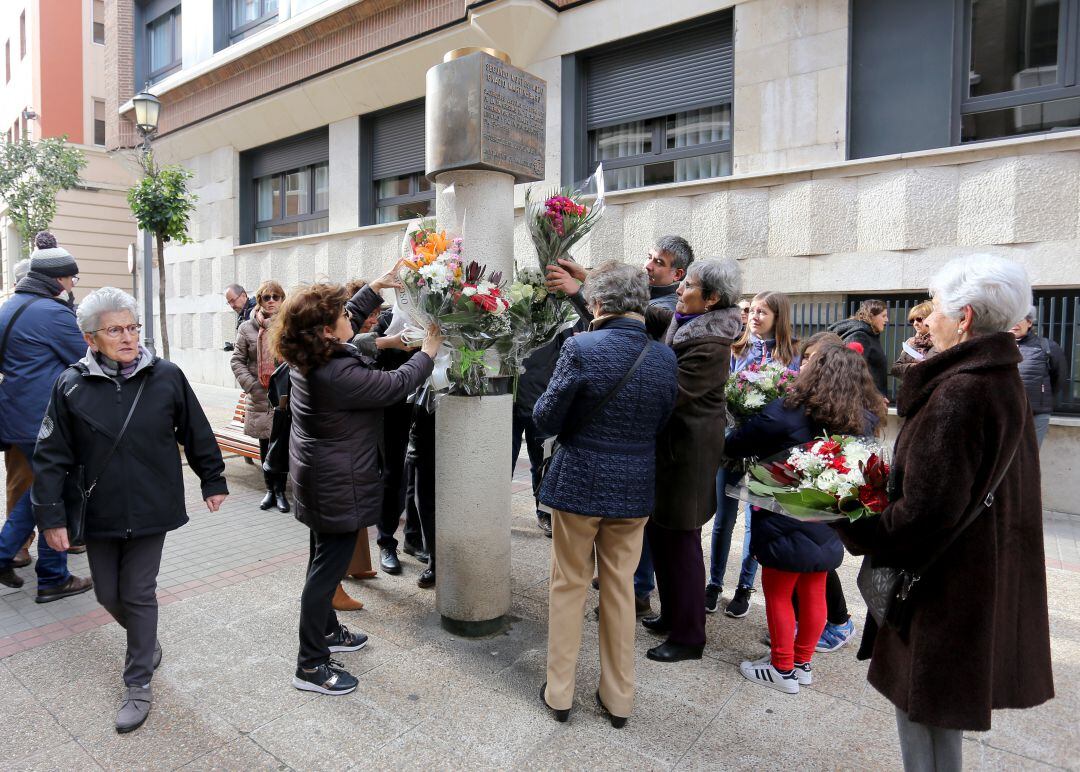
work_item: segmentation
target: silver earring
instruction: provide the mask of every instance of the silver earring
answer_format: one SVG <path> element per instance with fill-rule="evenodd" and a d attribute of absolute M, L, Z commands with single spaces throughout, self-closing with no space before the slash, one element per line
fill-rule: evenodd
<path fill-rule="evenodd" d="M 962 328 L 958 328 L 957 330 L 957 334 L 959 335 L 963 335 L 965 332 L 966 331 Z"/>

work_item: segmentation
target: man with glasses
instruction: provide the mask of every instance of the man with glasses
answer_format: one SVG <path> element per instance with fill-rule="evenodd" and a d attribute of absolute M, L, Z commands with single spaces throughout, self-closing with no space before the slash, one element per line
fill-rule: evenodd
<path fill-rule="evenodd" d="M 249 297 L 243 286 L 234 283 L 227 286 L 224 291 L 225 300 L 232 310 L 237 314 L 236 329 L 244 322 L 249 320 L 256 304 L 256 300 Z M 225 342 L 224 351 L 231 351 L 235 348 L 233 342 Z"/>
<path fill-rule="evenodd" d="M 53 385 L 60 373 L 84 355 L 86 344 L 78 328 L 72 306 L 60 297 L 72 291 L 78 282 L 78 266 L 72 255 L 59 246 L 51 233 L 37 233 L 28 274 L 17 283 L 13 296 L 0 307 L 0 408 L 0 443 L 17 448 L 27 460 L 32 458 L 36 440 L 42 427 Z M 91 579 L 75 577 L 67 570 L 67 553 L 54 550 L 42 538 L 38 543 L 36 602 L 45 603 L 85 592 L 92 587 Z M 23 586 L 23 579 L 14 571 L 13 562 L 35 527 L 29 491 L 25 491 L 19 499 L 0 532 L 0 584 L 15 588 Z"/>

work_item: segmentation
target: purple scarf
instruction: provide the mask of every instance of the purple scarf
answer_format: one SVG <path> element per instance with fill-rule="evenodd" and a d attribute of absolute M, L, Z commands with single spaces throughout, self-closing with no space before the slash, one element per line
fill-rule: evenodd
<path fill-rule="evenodd" d="M 704 314 L 683 314 L 676 311 L 674 314 L 674 318 L 678 327 L 681 327 L 691 320 L 703 315 Z"/>

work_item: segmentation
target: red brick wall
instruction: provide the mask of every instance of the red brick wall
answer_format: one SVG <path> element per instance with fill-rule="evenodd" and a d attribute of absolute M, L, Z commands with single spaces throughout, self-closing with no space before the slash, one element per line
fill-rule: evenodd
<path fill-rule="evenodd" d="M 134 95 L 134 13 L 133 0 L 105 0 L 106 49 L 105 58 L 106 82 L 111 85 L 106 96 L 106 147 L 111 150 L 138 145 L 140 141 L 133 123 L 129 120 L 118 115 L 119 107 Z"/>

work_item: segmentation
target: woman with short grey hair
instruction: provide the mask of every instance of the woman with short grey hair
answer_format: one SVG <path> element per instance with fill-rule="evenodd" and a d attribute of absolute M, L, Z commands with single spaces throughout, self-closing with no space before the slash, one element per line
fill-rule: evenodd
<path fill-rule="evenodd" d="M 654 305 L 649 307 L 645 320 L 651 333 L 672 348 L 677 356 L 679 393 L 674 412 L 657 441 L 655 508 L 647 528 L 648 545 L 651 550 L 661 604 L 660 615 L 643 619 L 643 626 L 667 640 L 646 652 L 651 660 L 667 662 L 701 658 L 705 642 L 705 573 L 701 543 L 701 527 L 715 514 L 717 502 L 716 478 L 723 451 L 727 417 L 725 386 L 730 369 L 731 345 L 741 329 L 741 312 L 737 305 L 741 290 L 741 271 L 735 260 L 714 258 L 694 261 L 677 291 L 678 299 L 674 312 Z"/>
<path fill-rule="evenodd" d="M 866 554 L 870 565 L 903 568 L 920 576 L 899 614 L 890 614 L 881 625 L 871 616 L 866 620 L 859 657 L 870 658 L 868 682 L 894 704 L 905 769 L 961 769 L 963 730 L 989 731 L 992 709 L 1033 707 L 1053 697 L 1038 453 L 1034 423 L 1017 367 L 1021 357 L 1009 329 L 1026 315 L 1032 291 L 1025 269 L 1016 262 L 988 254 L 977 254 L 948 261 L 929 282 L 934 309 L 926 320 L 936 355 L 908 371 L 898 395 L 898 413 L 905 421 L 894 451 L 888 505 L 880 516 L 841 526 L 841 536 L 853 554 Z"/>
<path fill-rule="evenodd" d="M 66 550 L 73 539 L 84 538 L 96 598 L 127 632 L 127 654 L 123 677 L 126 690 L 116 721 L 117 732 L 130 732 L 145 722 L 152 700 L 150 681 L 162 655 L 157 640 L 156 582 L 166 533 L 187 523 L 183 475 L 177 443 L 182 444 L 190 467 L 201 480 L 201 495 L 210 511 L 216 512 L 227 495 L 223 461 L 208 421 L 183 372 L 175 364 L 157 358 L 140 345 L 136 300 L 118 288 L 106 287 L 90 293 L 78 307 L 77 320 L 88 347 L 85 358 L 64 370 L 56 381 L 36 445 L 32 497 L 38 528 L 53 550 Z M 78 484 L 81 506 L 72 505 L 71 483 Z"/>
<path fill-rule="evenodd" d="M 634 701 L 634 652 L 635 606 L 632 577 L 639 560 L 645 523 L 653 508 L 656 437 L 671 412 L 676 396 L 676 359 L 670 349 L 649 341 L 643 320 L 649 297 L 647 277 L 639 270 L 612 260 L 593 271 L 585 288 L 593 319 L 590 330 L 565 341 L 547 389 L 535 403 L 533 418 L 539 433 L 557 436 L 559 444 L 539 490 L 539 501 L 553 509 L 547 679 L 540 696 L 558 721 L 566 721 L 572 706 L 586 595 L 593 572 L 594 549 L 600 577 L 600 678 L 597 699 L 615 727 L 624 726 Z"/>

